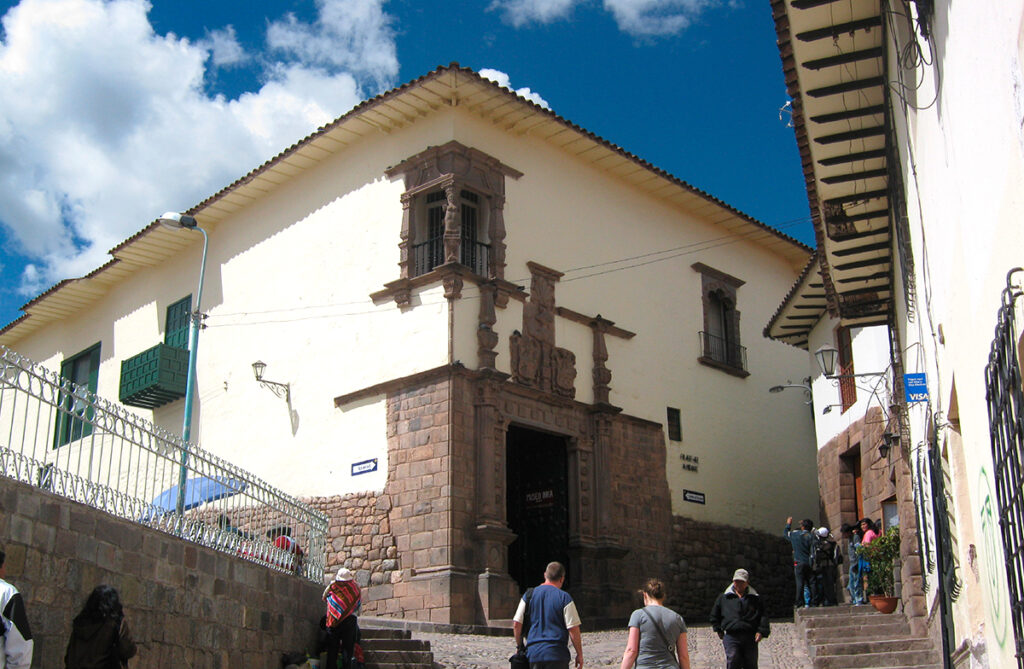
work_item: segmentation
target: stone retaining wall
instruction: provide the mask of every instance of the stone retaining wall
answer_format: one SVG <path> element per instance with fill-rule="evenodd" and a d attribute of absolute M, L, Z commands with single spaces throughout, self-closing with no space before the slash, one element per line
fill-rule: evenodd
<path fill-rule="evenodd" d="M 696 521 L 676 516 L 673 520 L 673 555 L 670 567 L 671 583 L 666 585 L 669 591 L 667 605 L 679 611 L 688 623 L 706 623 L 715 599 L 729 584 L 736 568 L 746 568 L 750 574 L 750 583 L 763 599 L 770 618 L 792 618 L 795 583 L 792 565 L 792 551 L 789 542 L 781 536 L 784 522 L 780 523 L 778 535 L 750 529 L 743 529 Z"/>
<path fill-rule="evenodd" d="M 0 540 L 6 553 L 6 578 L 23 594 L 35 642 L 34 668 L 61 667 L 72 620 L 95 585 L 107 584 L 119 589 L 138 650 L 131 669 L 190 667 L 194 669 L 227 669 L 237 667 L 277 669 L 282 651 L 313 650 L 317 623 L 323 612 L 322 586 L 180 539 L 15 481 L 0 476 Z"/>
<path fill-rule="evenodd" d="M 328 516 L 328 530 L 325 578 L 332 578 L 339 567 L 347 567 L 355 573 L 357 582 L 364 590 L 362 614 L 376 616 L 389 614 L 387 587 L 401 580 L 397 546 L 390 526 L 391 496 L 380 492 L 362 492 L 343 496 L 313 498 L 305 501 Z"/>

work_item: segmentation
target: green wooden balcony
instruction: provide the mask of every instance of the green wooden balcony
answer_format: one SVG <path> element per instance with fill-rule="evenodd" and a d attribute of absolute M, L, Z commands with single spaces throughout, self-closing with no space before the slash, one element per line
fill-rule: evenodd
<path fill-rule="evenodd" d="M 184 349 L 164 344 L 159 344 L 122 362 L 120 379 L 119 400 L 122 404 L 143 408 L 153 409 L 185 396 L 186 388 L 189 351 Z"/>

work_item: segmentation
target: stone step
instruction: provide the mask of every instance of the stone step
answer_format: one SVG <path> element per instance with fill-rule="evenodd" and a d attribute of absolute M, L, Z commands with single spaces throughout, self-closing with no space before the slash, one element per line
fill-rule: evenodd
<path fill-rule="evenodd" d="M 367 664 L 373 663 L 380 664 L 421 665 L 431 666 L 433 662 L 433 654 L 430 650 L 425 651 L 419 650 L 372 650 L 364 647 L 364 657 Z"/>
<path fill-rule="evenodd" d="M 853 655 L 873 653 L 891 653 L 903 651 L 928 651 L 932 650 L 931 640 L 926 638 L 894 638 L 890 639 L 880 639 L 851 642 L 820 644 L 812 644 L 811 649 L 812 657 L 824 655 Z"/>
<path fill-rule="evenodd" d="M 852 613 L 862 613 L 873 612 L 876 610 L 870 605 L 860 605 L 841 604 L 832 606 L 804 607 L 797 610 L 800 615 L 806 617 L 810 617 L 840 615 L 849 615 Z"/>
<path fill-rule="evenodd" d="M 383 663 L 369 662 L 368 660 L 365 664 L 366 669 L 433 669 L 433 662 L 426 664 L 395 663 Z"/>
<path fill-rule="evenodd" d="M 805 634 L 807 641 L 813 644 L 879 639 L 905 638 L 909 637 L 910 631 L 909 625 L 899 617 L 888 623 L 867 625 L 853 624 L 846 626 L 832 626 L 806 629 Z"/>
<path fill-rule="evenodd" d="M 877 653 L 864 653 L 856 655 L 826 655 L 814 657 L 812 661 L 815 669 L 890 669 L 901 666 L 910 667 L 916 667 L 929 666 L 942 663 L 939 651 L 929 651 L 900 651 Z"/>
<path fill-rule="evenodd" d="M 360 626 L 360 635 L 362 639 L 411 639 L 411 633 L 409 630 L 394 628 L 369 628 Z"/>
<path fill-rule="evenodd" d="M 860 626 L 885 625 L 891 623 L 893 619 L 903 620 L 903 617 L 895 614 L 881 614 L 871 608 L 871 612 L 857 612 L 844 615 L 838 615 L 799 617 L 798 620 L 805 629 L 819 629 L 831 627 Z"/>
<path fill-rule="evenodd" d="M 361 643 L 365 649 L 371 649 L 375 652 L 380 651 L 407 650 L 414 651 L 431 651 L 430 643 L 427 641 L 412 639 L 386 639 L 382 638 L 374 639 L 364 639 Z"/>

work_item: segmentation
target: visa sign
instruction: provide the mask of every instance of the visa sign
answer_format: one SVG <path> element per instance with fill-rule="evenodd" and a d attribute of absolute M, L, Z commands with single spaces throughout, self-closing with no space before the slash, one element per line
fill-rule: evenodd
<path fill-rule="evenodd" d="M 910 373 L 904 374 L 904 378 L 905 399 L 907 403 L 924 402 L 929 401 L 929 395 L 925 373 Z"/>

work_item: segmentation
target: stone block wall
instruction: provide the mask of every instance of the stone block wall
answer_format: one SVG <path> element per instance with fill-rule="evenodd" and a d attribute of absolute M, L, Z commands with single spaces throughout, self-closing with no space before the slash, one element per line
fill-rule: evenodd
<path fill-rule="evenodd" d="M 328 516 L 328 530 L 325 578 L 333 578 L 339 567 L 347 567 L 355 573 L 356 580 L 364 591 L 362 611 L 364 615 L 394 615 L 393 585 L 401 580 L 397 546 L 390 524 L 391 499 L 389 495 L 372 491 L 333 497 L 320 497 L 307 500 L 309 504 Z"/>
<path fill-rule="evenodd" d="M 278 669 L 281 652 L 296 650 L 313 651 L 319 618 L 323 613 L 320 585 L 246 561 L 110 515 L 11 479 L 0 477 L 0 540 L 5 550 L 7 579 L 23 593 L 35 642 L 34 668 L 61 667 L 73 618 L 95 585 L 108 584 L 119 590 L 139 652 L 131 662 L 132 669 L 187 667 L 198 669 L 227 669 L 235 667 Z"/>
<path fill-rule="evenodd" d="M 666 605 L 680 612 L 688 624 L 706 623 L 716 598 L 729 584 L 736 568 L 746 568 L 750 574 L 750 585 L 760 594 L 770 618 L 792 618 L 795 583 L 793 574 L 791 545 L 782 535 L 784 520 L 780 523 L 778 534 L 701 522 L 675 516 L 672 528 L 672 558 Z"/>

